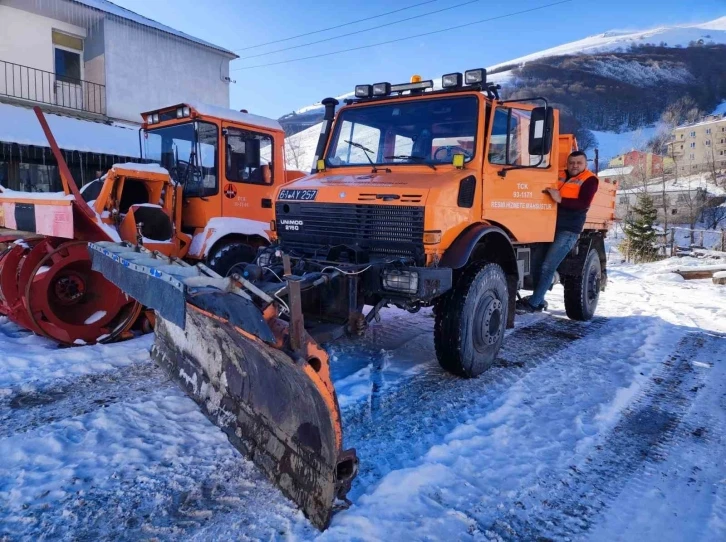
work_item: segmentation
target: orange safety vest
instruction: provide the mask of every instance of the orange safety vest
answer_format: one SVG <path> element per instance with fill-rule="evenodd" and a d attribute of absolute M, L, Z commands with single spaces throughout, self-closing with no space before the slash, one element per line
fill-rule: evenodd
<path fill-rule="evenodd" d="M 558 182 L 558 189 L 562 198 L 573 199 L 577 199 L 582 185 L 588 178 L 596 176 L 592 172 L 586 169 L 578 175 L 569 179 L 560 179 Z"/>

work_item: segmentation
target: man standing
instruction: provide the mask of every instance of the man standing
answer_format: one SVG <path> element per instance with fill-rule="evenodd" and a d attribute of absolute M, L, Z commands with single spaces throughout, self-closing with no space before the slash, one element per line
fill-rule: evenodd
<path fill-rule="evenodd" d="M 555 237 L 548 250 L 542 265 L 540 275 L 534 291 L 533 295 L 525 298 L 519 303 L 519 308 L 527 312 L 538 312 L 548 308 L 544 298 L 552 283 L 556 270 L 576 243 L 584 227 L 587 213 L 594 197 L 598 190 L 599 180 L 592 172 L 587 169 L 587 155 L 582 151 L 575 151 L 569 155 L 567 163 L 566 179 L 560 179 L 557 189 L 551 188 L 545 189 L 558 205 Z"/>

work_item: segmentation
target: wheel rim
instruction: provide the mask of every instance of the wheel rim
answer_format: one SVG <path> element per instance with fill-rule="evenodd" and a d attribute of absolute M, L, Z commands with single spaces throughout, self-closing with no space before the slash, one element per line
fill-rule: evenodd
<path fill-rule="evenodd" d="M 499 339 L 501 333 L 502 311 L 502 304 L 500 300 L 490 294 L 480 301 L 475 314 L 473 341 L 475 349 L 480 352 L 487 350 Z"/>
<path fill-rule="evenodd" d="M 600 288 L 600 273 L 596 270 L 592 270 L 588 276 L 587 283 L 587 300 L 590 305 L 597 300 L 599 296 Z"/>
<path fill-rule="evenodd" d="M 85 277 L 78 273 L 71 271 L 60 272 L 59 275 L 54 279 L 53 288 L 58 303 L 66 306 L 74 304 L 82 299 L 86 292 L 86 282 Z"/>

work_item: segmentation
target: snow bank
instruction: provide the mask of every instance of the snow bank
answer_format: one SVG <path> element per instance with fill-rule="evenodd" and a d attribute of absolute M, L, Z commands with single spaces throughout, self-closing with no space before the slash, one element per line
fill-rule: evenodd
<path fill-rule="evenodd" d="M 32 387 L 54 380 L 81 375 L 98 373 L 125 366 L 148 358 L 147 350 L 153 342 L 153 335 L 147 335 L 137 339 L 117 344 L 101 344 L 80 348 L 59 348 L 54 342 L 34 335 L 26 331 L 19 331 L 17 327 L 0 317 L 0 389 L 17 386 Z"/>

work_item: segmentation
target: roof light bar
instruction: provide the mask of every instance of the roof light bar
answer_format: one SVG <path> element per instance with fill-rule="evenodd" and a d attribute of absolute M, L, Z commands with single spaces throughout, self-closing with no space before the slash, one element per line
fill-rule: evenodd
<path fill-rule="evenodd" d="M 357 85 L 355 88 L 355 98 L 367 98 L 371 97 L 372 93 L 372 85 Z"/>
<path fill-rule="evenodd" d="M 467 85 L 474 85 L 479 84 L 484 85 L 486 82 L 486 69 L 482 68 L 477 69 L 467 70 L 464 75 L 464 83 Z"/>
<path fill-rule="evenodd" d="M 462 86 L 462 75 L 459 71 L 454 73 L 446 74 L 442 76 L 442 88 L 454 88 Z"/>
<path fill-rule="evenodd" d="M 422 82 L 395 85 L 391 85 L 390 92 L 400 92 L 414 90 L 424 90 L 433 88 L 433 80 L 420 81 Z"/>
<path fill-rule="evenodd" d="M 391 84 L 387 82 L 377 83 L 372 86 L 372 96 L 386 96 L 390 94 L 391 90 Z"/>

